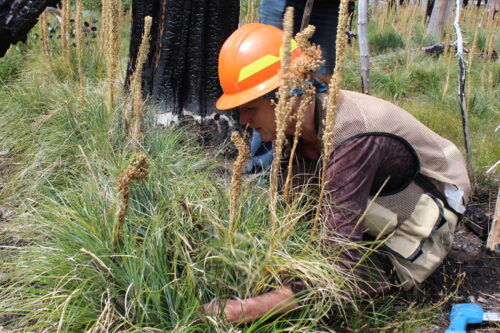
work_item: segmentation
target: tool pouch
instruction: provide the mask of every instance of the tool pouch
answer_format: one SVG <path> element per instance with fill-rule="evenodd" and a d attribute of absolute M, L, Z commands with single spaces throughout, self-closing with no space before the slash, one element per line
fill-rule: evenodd
<path fill-rule="evenodd" d="M 379 204 L 373 203 L 367 212 L 365 219 L 365 225 L 367 229 L 367 233 L 377 238 L 386 237 L 384 246 L 389 254 L 390 260 L 404 289 L 409 290 L 415 285 L 424 281 L 439 265 L 447 254 L 450 248 L 458 218 L 453 212 L 444 207 L 443 202 L 429 193 L 424 193 L 420 197 L 411 216 L 398 225 L 397 220 L 397 214 Z"/>

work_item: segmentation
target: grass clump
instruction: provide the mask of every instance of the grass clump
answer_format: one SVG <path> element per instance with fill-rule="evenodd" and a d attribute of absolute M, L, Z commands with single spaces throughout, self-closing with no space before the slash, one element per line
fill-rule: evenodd
<path fill-rule="evenodd" d="M 432 96 L 439 96 L 443 86 L 446 73 L 446 67 L 442 63 L 430 60 L 430 61 L 423 62 L 413 65 L 408 68 L 409 74 L 408 80 L 412 93 L 416 94 Z"/>
<path fill-rule="evenodd" d="M 368 42 L 370 46 L 370 53 L 373 55 L 381 54 L 391 50 L 404 49 L 405 45 L 404 41 L 400 34 L 393 28 L 389 26 L 384 27 L 380 30 L 374 29 L 369 23 Z"/>
<path fill-rule="evenodd" d="M 268 191 L 255 184 L 241 183 L 241 197 L 230 217 L 231 193 L 225 186 L 226 179 L 213 177 L 219 165 L 204 158 L 204 154 L 188 131 L 156 128 L 154 111 L 148 111 L 143 122 L 144 137 L 139 148 L 133 146 L 121 114 L 127 112 L 128 97 L 118 93 L 111 113 L 106 106 L 106 76 L 85 80 L 85 93 L 79 100 L 80 81 L 76 75 L 64 73 L 49 79 L 39 45 L 35 45 L 35 52 L 24 60 L 19 78 L 14 84 L 5 85 L 0 92 L 0 139 L 12 152 L 15 159 L 14 175 L 1 197 L 12 202 L 19 202 L 17 218 L 11 223 L 28 234 L 25 247 L 17 250 L 15 260 L 1 263 L 2 271 L 8 271 L 11 279 L 0 291 L 1 324 L 11 331 L 137 331 L 154 329 L 172 332 L 216 332 L 229 330 L 230 326 L 219 317 L 200 322 L 197 308 L 215 298 L 248 297 L 295 278 L 311 281 L 310 297 L 324 296 L 322 302 L 306 303 L 294 314 L 248 324 L 247 329 L 259 332 L 290 329 L 312 329 L 318 326 L 319 314 L 338 304 L 349 301 L 348 289 L 342 287 L 345 276 L 338 269 L 333 258 L 325 258 L 316 250 L 303 251 L 307 237 L 307 228 L 293 230 L 269 251 L 273 239 L 269 232 Z M 117 229 L 116 218 L 120 202 L 119 178 L 127 168 L 134 152 L 142 153 L 148 160 L 148 178 L 127 185 L 128 208 Z M 277 206 L 276 215 L 285 228 L 295 224 L 304 216 L 300 211 Z M 231 242 L 227 232 L 230 219 L 234 228 Z M 61 53 L 53 52 L 54 64 L 61 60 Z"/>
<path fill-rule="evenodd" d="M 21 70 L 22 60 L 22 54 L 18 47 L 11 47 L 7 52 L 6 56 L 0 59 L 0 86 L 2 86 L 17 79 Z"/>
<path fill-rule="evenodd" d="M 396 101 L 408 96 L 409 89 L 410 83 L 410 76 L 408 72 L 404 70 L 400 69 L 396 70 L 383 73 L 384 72 L 372 72 L 372 78 L 373 86 L 374 93 L 388 100 Z"/>

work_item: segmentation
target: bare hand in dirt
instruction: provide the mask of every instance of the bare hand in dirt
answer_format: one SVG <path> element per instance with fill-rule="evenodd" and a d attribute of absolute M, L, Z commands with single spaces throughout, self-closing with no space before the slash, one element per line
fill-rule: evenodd
<path fill-rule="evenodd" d="M 223 300 L 213 299 L 212 301 L 198 308 L 198 312 L 203 315 L 218 317 L 222 314 L 223 319 L 224 319 L 231 323 L 235 323 L 242 322 L 242 317 L 241 319 L 242 311 L 242 301 L 238 300 L 229 300 L 225 301 Z M 221 311 L 221 307 L 223 307 L 223 311 Z"/>
<path fill-rule="evenodd" d="M 290 285 L 286 286 L 258 296 L 245 299 L 231 300 L 223 301 L 215 299 L 199 308 L 198 312 L 211 316 L 218 316 L 222 315 L 224 319 L 231 323 L 247 323 L 258 319 L 269 314 L 278 314 L 287 312 L 296 308 L 297 304 L 292 291 Z M 223 306 L 223 311 L 220 310 Z"/>

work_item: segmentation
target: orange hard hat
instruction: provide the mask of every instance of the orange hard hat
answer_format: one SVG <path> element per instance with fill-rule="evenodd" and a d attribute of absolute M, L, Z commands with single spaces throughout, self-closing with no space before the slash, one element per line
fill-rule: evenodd
<path fill-rule="evenodd" d="M 215 104 L 218 109 L 223 110 L 234 108 L 260 97 L 267 93 L 272 91 L 281 85 L 279 74 L 281 66 L 282 50 L 284 31 L 273 26 L 257 23 L 250 23 L 239 28 L 231 34 L 222 47 L 219 56 L 219 79 L 224 93 Z M 302 54 L 293 38 L 291 43 L 292 59 L 298 57 Z"/>

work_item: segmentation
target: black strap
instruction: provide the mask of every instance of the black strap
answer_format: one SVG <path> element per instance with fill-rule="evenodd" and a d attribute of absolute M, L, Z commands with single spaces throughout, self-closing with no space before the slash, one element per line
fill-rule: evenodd
<path fill-rule="evenodd" d="M 429 181 L 426 177 L 419 173 L 414 179 L 414 182 L 421 188 L 425 191 L 430 193 L 441 200 L 443 203 L 446 209 L 450 210 L 458 216 L 459 220 L 461 219 L 462 215 L 455 210 L 449 205 L 447 200 L 445 196 L 439 191 L 433 183 Z"/>

